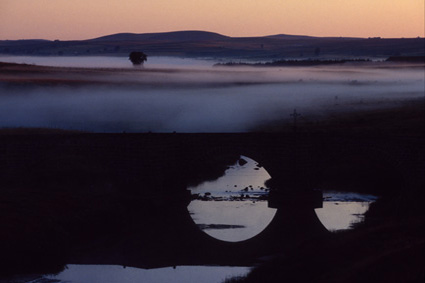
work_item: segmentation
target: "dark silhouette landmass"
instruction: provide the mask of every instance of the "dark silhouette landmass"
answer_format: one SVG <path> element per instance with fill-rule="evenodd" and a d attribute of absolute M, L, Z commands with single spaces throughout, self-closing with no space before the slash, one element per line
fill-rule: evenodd
<path fill-rule="evenodd" d="M 178 31 L 176 32 L 135 34 L 131 33 L 122 33 L 105 36 L 93 39 L 75 41 L 45 40 L 6 40 L 0 41 L 0 54 L 13 55 L 37 55 L 52 56 L 56 55 L 77 56 L 109 55 L 116 56 L 127 56 L 132 50 L 142 50 L 151 57 L 160 55 L 194 57 L 267 59 L 280 58 L 336 58 L 369 57 L 386 58 L 390 56 L 424 56 L 424 38 L 361 38 L 339 37 L 320 37 L 289 35 L 284 34 L 258 37 L 231 37 L 204 31 Z"/>
<path fill-rule="evenodd" d="M 392 62 L 400 62 L 417 63 L 425 63 L 425 56 L 391 56 L 385 61 Z"/>
<path fill-rule="evenodd" d="M 97 41 L 102 42 L 110 40 L 113 41 L 148 41 L 152 40 L 165 41 L 204 41 L 225 40 L 230 37 L 211 32 L 199 31 L 177 31 L 175 32 L 151 33 L 138 34 L 132 33 L 121 33 L 99 37 L 91 40 L 92 41 Z"/>

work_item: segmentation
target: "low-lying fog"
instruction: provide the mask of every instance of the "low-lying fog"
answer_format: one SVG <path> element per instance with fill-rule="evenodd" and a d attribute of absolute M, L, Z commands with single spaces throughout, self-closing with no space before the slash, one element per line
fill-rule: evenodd
<path fill-rule="evenodd" d="M 278 120 L 289 120 L 294 108 L 306 119 L 313 120 L 329 113 L 370 109 L 392 106 L 407 100 L 424 97 L 424 68 L 389 68 L 378 65 L 344 66 L 265 68 L 213 68 L 214 61 L 158 57 L 149 59 L 142 71 L 128 73 L 118 70 L 96 84 L 57 86 L 12 87 L 0 83 L 0 127 L 45 127 L 71 129 L 98 132 L 242 132 Z M 0 61 L 24 63 L 34 63 L 43 65 L 133 68 L 127 58 L 113 57 L 50 57 L 46 58 L 40 57 L 19 57 L 20 61 L 13 57 L 0 57 Z M 121 84 L 106 84 L 106 82 L 124 82 Z"/>
<path fill-rule="evenodd" d="M 6 62 L 24 64 L 30 64 L 44 66 L 69 67 L 105 68 L 132 68 L 132 64 L 127 57 L 97 56 L 20 56 L 0 56 L 0 62 Z M 172 67 L 172 66 L 181 68 L 184 67 L 210 67 L 219 61 L 204 59 L 197 59 L 174 57 L 160 56 L 149 56 L 145 64 L 151 68 Z"/>

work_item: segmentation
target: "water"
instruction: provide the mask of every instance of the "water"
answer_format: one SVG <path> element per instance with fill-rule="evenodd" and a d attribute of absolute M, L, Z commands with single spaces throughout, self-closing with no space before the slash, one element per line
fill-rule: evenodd
<path fill-rule="evenodd" d="M 199 196 L 191 202 L 188 208 L 192 218 L 199 228 L 212 237 L 223 241 L 236 242 L 249 239 L 261 233 L 272 221 L 276 213 L 276 209 L 269 208 L 266 200 L 262 199 L 269 192 L 263 183 L 271 177 L 264 168 L 257 166 L 257 162 L 245 156 L 240 157 L 248 163 L 241 165 L 237 163 L 226 170 L 225 175 L 214 181 L 202 183 L 195 187 L 190 187 L 191 193 Z M 362 222 L 371 203 L 377 200 L 376 196 L 351 192 L 328 191 L 323 193 L 324 198 L 323 207 L 315 210 L 320 222 L 330 231 L 352 229 L 354 224 Z"/>
<path fill-rule="evenodd" d="M 187 188 L 193 192 L 191 193 L 204 194 L 208 192 L 217 197 L 229 198 L 232 197 L 238 197 L 242 194 L 248 194 L 252 196 L 261 195 L 267 193 L 267 189 L 264 183 L 267 180 L 271 178 L 266 169 L 254 160 L 246 156 L 240 156 L 241 162 L 237 162 L 226 170 L 223 176 L 211 182 L 207 181 L 200 184 L 195 187 Z M 245 163 L 242 165 L 239 163 Z"/>
<path fill-rule="evenodd" d="M 217 239 L 230 242 L 236 242 L 249 239 L 261 233 L 270 223 L 274 217 L 276 210 L 268 207 L 268 202 L 262 198 L 268 194 L 264 182 L 271 177 L 263 167 L 259 167 L 257 162 L 245 156 L 241 156 L 242 163 L 237 163 L 226 170 L 225 175 L 212 182 L 205 182 L 195 187 L 188 188 L 192 194 L 198 194 L 199 198 L 194 200 L 189 204 L 188 209 L 195 223 L 207 234 Z"/>
<path fill-rule="evenodd" d="M 337 192 L 332 191 L 323 193 L 324 197 L 323 208 L 314 209 L 319 219 L 326 228 L 330 231 L 335 231 L 352 229 L 354 224 L 362 222 L 364 219 L 364 215 L 367 211 L 372 203 L 377 200 L 376 196 L 365 194 L 361 194 L 350 192 Z"/>
<path fill-rule="evenodd" d="M 259 234 L 267 227 L 274 217 L 276 210 L 272 209 L 267 206 L 267 201 L 259 201 L 255 202 L 251 201 L 204 201 L 194 200 L 189 206 L 189 210 L 195 223 L 207 234 L 217 239 L 230 242 L 237 242 L 249 239 Z"/>
<path fill-rule="evenodd" d="M 219 283 L 224 281 L 225 279 L 245 275 L 250 271 L 249 267 L 210 266 L 182 266 L 162 268 L 148 270 L 136 268 L 111 265 L 68 265 L 66 269 L 57 275 L 46 275 L 31 281 L 27 281 L 26 283 L 56 282 L 61 283 L 132 283 L 136 282 L 157 283 L 177 283 L 186 282 Z M 47 281 L 49 280 L 58 280 L 56 281 Z"/>

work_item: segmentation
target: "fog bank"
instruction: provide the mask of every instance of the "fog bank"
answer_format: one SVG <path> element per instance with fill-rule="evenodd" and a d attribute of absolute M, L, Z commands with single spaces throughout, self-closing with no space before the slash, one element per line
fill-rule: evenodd
<path fill-rule="evenodd" d="M 159 68 L 151 71 L 148 67 L 139 73 L 125 74 L 118 71 L 104 79 L 104 83 L 69 86 L 61 85 L 47 86 L 39 85 L 21 87 L 0 83 L 0 127 L 43 127 L 80 130 L 94 132 L 244 132 L 264 124 L 279 120 L 289 120 L 294 108 L 305 117 L 313 120 L 333 112 L 354 111 L 392 106 L 407 100 L 424 97 L 424 68 L 363 68 L 346 66 L 342 67 L 264 68 L 199 68 L 195 66 L 182 67 L 172 66 L 172 71 Z M 117 83 L 110 85 L 105 83 L 113 81 Z"/>

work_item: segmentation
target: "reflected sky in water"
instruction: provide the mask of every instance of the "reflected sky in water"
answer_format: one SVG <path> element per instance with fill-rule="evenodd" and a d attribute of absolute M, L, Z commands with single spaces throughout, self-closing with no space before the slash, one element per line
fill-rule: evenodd
<path fill-rule="evenodd" d="M 259 166 L 257 162 L 245 156 L 241 156 L 241 160 L 226 170 L 225 175 L 212 182 L 205 182 L 195 187 L 190 187 L 192 194 L 197 194 L 207 199 L 195 199 L 189 204 L 188 209 L 195 223 L 207 234 L 217 239 L 232 242 L 236 242 L 246 240 L 251 238 L 262 232 L 271 222 L 276 212 L 276 209 L 269 208 L 267 201 L 258 199 L 267 194 L 264 182 L 271 177 L 264 168 Z"/>
<path fill-rule="evenodd" d="M 226 170 L 225 175 L 212 182 L 205 182 L 195 187 L 188 188 L 194 194 L 199 194 L 198 199 L 193 200 L 188 207 L 194 222 L 206 233 L 216 239 L 233 242 L 247 240 L 261 233 L 271 222 L 277 210 L 268 207 L 267 201 L 257 199 L 266 194 L 268 190 L 263 183 L 271 177 L 264 168 L 259 166 L 257 162 L 245 156 L 240 156 L 246 163 L 237 163 Z M 328 191 L 323 193 L 324 200 L 323 207 L 315 210 L 320 222 L 330 231 L 335 231 L 349 229 L 355 224 L 363 221 L 364 215 L 372 202 L 377 200 L 376 196 L 351 192 Z"/>
<path fill-rule="evenodd" d="M 187 189 L 191 190 L 192 194 L 204 194 L 209 192 L 214 196 L 239 196 L 242 194 L 255 195 L 267 193 L 264 183 L 266 180 L 270 179 L 270 176 L 264 168 L 251 158 L 245 156 L 241 156 L 242 161 L 231 166 L 225 171 L 225 175 L 211 182 L 207 181 L 200 184 L 195 187 L 190 187 Z"/>
<path fill-rule="evenodd" d="M 192 218 L 197 225 L 207 234 L 217 239 L 232 242 L 236 242 L 249 239 L 261 233 L 271 222 L 277 210 L 268 207 L 267 201 L 261 201 L 257 202 L 249 201 L 207 201 L 193 200 L 189 207 L 189 211 L 193 213 Z"/>
<path fill-rule="evenodd" d="M 349 192 L 328 192 L 324 192 L 323 196 L 324 196 L 323 208 L 314 209 L 319 219 L 326 228 L 330 231 L 344 230 L 353 228 L 354 224 L 362 222 L 365 214 L 369 208 L 370 204 L 377 200 L 377 197 L 372 195 Z"/>
<path fill-rule="evenodd" d="M 149 270 L 127 267 L 108 265 L 68 265 L 64 271 L 55 276 L 43 276 L 42 278 L 47 279 L 58 280 L 62 283 L 131 283 L 137 282 L 152 283 L 176 283 L 189 282 L 212 283 L 221 283 L 227 278 L 246 275 L 251 269 L 247 267 L 208 266 L 182 266 L 153 269 Z M 50 282 L 44 281 L 40 278 L 26 283 L 45 282 Z"/>

